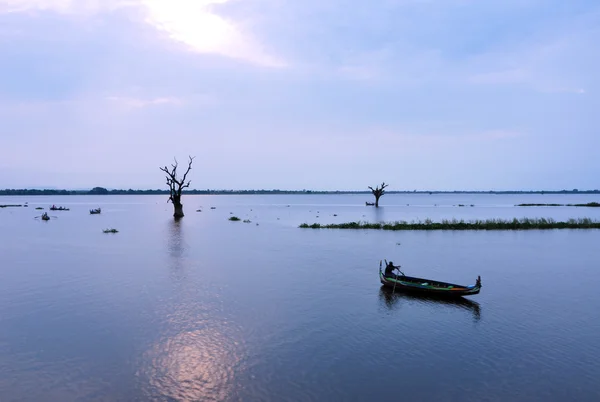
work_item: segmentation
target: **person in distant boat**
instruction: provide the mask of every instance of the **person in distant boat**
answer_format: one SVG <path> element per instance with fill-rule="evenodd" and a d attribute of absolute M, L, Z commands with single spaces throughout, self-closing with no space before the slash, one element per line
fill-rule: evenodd
<path fill-rule="evenodd" d="M 385 276 L 394 276 L 396 275 L 392 272 L 395 270 L 399 270 L 399 267 L 401 266 L 395 266 L 392 261 L 389 261 L 386 267 L 385 272 Z"/>

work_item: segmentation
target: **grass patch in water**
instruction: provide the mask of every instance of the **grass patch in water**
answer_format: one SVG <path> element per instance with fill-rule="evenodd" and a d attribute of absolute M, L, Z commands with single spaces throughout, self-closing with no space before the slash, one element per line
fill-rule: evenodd
<path fill-rule="evenodd" d="M 113 228 L 109 229 L 105 229 L 104 228 L 103 233 L 118 233 L 118 230 Z"/>
<path fill-rule="evenodd" d="M 518 204 L 515 206 L 526 207 L 549 206 L 563 206 L 584 207 L 600 207 L 600 203 L 596 202 L 589 202 L 591 203 L 579 204 L 537 204 L 533 203 L 529 204 Z"/>
<path fill-rule="evenodd" d="M 337 224 L 322 224 L 316 223 L 310 224 L 304 223 L 299 226 L 300 228 L 323 229 L 360 229 L 399 230 L 528 230 L 551 229 L 600 229 L 600 221 L 593 220 L 589 218 L 573 218 L 566 221 L 556 221 L 551 218 L 515 218 L 511 220 L 493 219 L 468 221 L 452 219 L 439 222 L 434 222 L 429 219 L 422 221 L 398 221 L 386 223 L 352 222 Z"/>
<path fill-rule="evenodd" d="M 234 221 L 240 221 L 240 218 L 236 216 L 232 216 L 227 220 Z"/>

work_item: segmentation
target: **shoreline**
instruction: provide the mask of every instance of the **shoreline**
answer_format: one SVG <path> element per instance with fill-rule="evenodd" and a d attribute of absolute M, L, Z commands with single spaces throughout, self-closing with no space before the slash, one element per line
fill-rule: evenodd
<path fill-rule="evenodd" d="M 169 190 L 150 189 L 146 190 L 86 190 L 46 189 L 42 190 L 34 189 L 0 189 L 0 196 L 65 196 L 88 195 L 170 195 Z M 372 197 L 371 191 L 339 190 L 324 190 L 322 191 L 316 190 L 208 190 L 184 190 L 181 195 L 334 195 L 351 194 L 364 195 Z M 471 194 L 480 195 L 577 195 L 583 194 L 587 195 L 596 194 L 600 195 L 600 190 L 570 191 L 563 190 L 559 191 L 533 190 L 531 191 L 435 191 L 386 191 L 386 195 L 394 194 L 411 195 L 434 195 L 438 194 L 449 195 L 467 195 Z M 555 204 L 520 204 L 516 206 L 558 206 Z"/>

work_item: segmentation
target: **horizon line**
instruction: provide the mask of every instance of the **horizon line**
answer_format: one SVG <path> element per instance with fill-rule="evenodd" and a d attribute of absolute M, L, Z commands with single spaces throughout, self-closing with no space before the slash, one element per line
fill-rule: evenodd
<path fill-rule="evenodd" d="M 47 188 L 39 187 L 24 188 L 0 189 L 0 193 L 29 192 L 65 192 L 74 193 L 91 192 L 97 189 L 96 194 L 116 193 L 121 192 L 152 192 L 169 193 L 168 189 L 155 188 L 157 189 L 147 188 L 130 189 L 108 187 L 108 188 L 95 186 L 90 188 L 64 188 L 62 189 L 54 187 Z M 582 190 L 575 188 L 570 190 L 564 189 L 557 190 L 539 189 L 517 190 L 513 189 L 505 190 L 457 190 L 419 190 L 415 189 L 411 190 L 387 190 L 384 192 L 389 194 L 398 193 L 593 193 L 600 192 L 600 189 L 586 189 Z M 333 190 L 293 189 L 213 189 L 208 188 L 204 189 L 186 189 L 182 191 L 183 194 L 188 193 L 248 193 L 252 192 L 269 193 L 359 193 L 372 194 L 371 190 L 343 190 L 339 189 Z"/>

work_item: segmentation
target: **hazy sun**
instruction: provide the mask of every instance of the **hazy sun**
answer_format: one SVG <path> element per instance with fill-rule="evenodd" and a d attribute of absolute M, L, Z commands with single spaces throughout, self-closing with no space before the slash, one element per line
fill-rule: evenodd
<path fill-rule="evenodd" d="M 230 0 L 141 0 L 148 10 L 148 22 L 157 28 L 166 32 L 172 39 L 184 43 L 199 52 L 216 53 L 235 58 L 244 59 L 258 64 L 274 66 L 282 64 L 266 54 L 255 41 L 245 34 L 232 22 L 213 12 L 213 5 L 226 3 Z"/>

